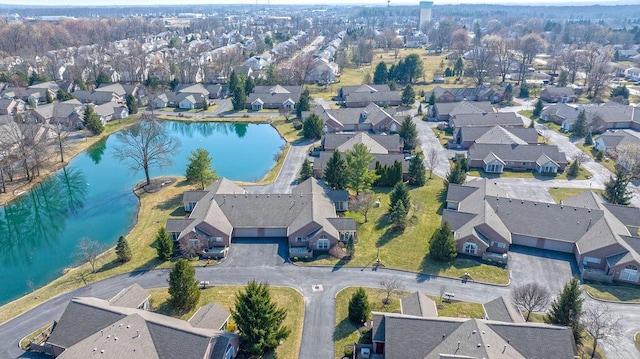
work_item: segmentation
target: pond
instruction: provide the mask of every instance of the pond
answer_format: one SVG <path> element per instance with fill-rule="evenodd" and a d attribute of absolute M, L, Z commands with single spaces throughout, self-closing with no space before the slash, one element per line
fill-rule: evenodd
<path fill-rule="evenodd" d="M 0 297 L 0 305 L 17 298 L 36 288 L 43 286 L 61 275 L 65 269 L 77 265 L 78 261 L 73 255 L 80 239 L 87 237 L 97 241 L 106 246 L 113 246 L 120 235 L 127 234 L 135 224 L 139 203 L 132 191 L 133 186 L 144 179 L 144 173 L 131 173 L 124 164 L 115 159 L 112 149 L 119 144 L 116 136 L 111 136 L 74 158 L 67 166 L 22 195 L 19 199 L 0 209 Z M 275 165 L 274 157 L 285 143 L 274 128 L 267 124 L 197 123 L 167 121 L 161 123 L 182 142 L 180 148 L 173 156 L 173 165 L 162 169 L 152 168 L 149 173 L 152 177 L 177 175 L 184 176 L 188 155 L 199 146 L 209 150 L 217 175 L 240 181 L 258 181 Z"/>

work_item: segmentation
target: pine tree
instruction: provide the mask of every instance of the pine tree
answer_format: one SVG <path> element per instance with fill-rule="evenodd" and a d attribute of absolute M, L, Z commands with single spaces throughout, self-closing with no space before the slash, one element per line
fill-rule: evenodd
<path fill-rule="evenodd" d="M 186 171 L 186 177 L 189 182 L 201 184 L 201 189 L 204 190 L 206 186 L 217 179 L 216 171 L 212 167 L 212 160 L 208 151 L 202 148 L 198 148 L 192 152 L 188 159 L 188 163 Z"/>
<path fill-rule="evenodd" d="M 360 286 L 352 296 L 349 302 L 348 311 L 348 316 L 351 321 L 357 324 L 365 323 L 369 318 L 371 314 L 371 310 L 367 295 L 363 288 Z"/>
<path fill-rule="evenodd" d="M 138 102 L 136 98 L 131 94 L 127 94 L 125 100 L 126 98 L 126 103 L 129 114 L 136 114 L 138 111 Z"/>
<path fill-rule="evenodd" d="M 172 258 L 173 252 L 173 243 L 172 239 L 166 230 L 165 227 L 161 227 L 158 231 L 156 238 L 156 248 L 158 255 L 159 259 L 166 261 Z"/>
<path fill-rule="evenodd" d="M 187 312 L 195 308 L 200 298 L 200 294 L 195 277 L 195 270 L 186 259 L 181 258 L 176 262 L 169 275 L 169 287 L 168 292 L 170 296 L 168 302 L 171 307 L 182 312 Z"/>
<path fill-rule="evenodd" d="M 382 61 L 377 64 L 374 74 L 373 81 L 373 83 L 377 85 L 384 84 L 388 81 L 388 79 L 389 73 L 386 64 Z"/>
<path fill-rule="evenodd" d="M 296 106 L 296 114 L 298 118 L 298 119 L 302 119 L 302 112 L 311 110 L 310 109 L 310 101 L 311 103 L 310 93 L 308 89 L 305 89 L 302 93 L 298 102 Z"/>
<path fill-rule="evenodd" d="M 430 106 L 432 106 L 436 104 L 436 96 L 434 91 L 432 91 L 428 102 Z"/>
<path fill-rule="evenodd" d="M 305 158 L 304 162 L 303 162 L 299 177 L 300 182 L 304 181 L 312 177 L 313 175 L 313 169 L 310 161 L 306 158 Z"/>
<path fill-rule="evenodd" d="M 307 117 L 303 122 L 303 134 L 304 138 L 309 139 L 318 139 L 322 138 L 324 124 L 321 118 L 317 114 L 313 113 Z"/>
<path fill-rule="evenodd" d="M 436 230 L 430 240 L 429 249 L 429 253 L 434 260 L 441 262 L 450 262 L 456 258 L 457 254 L 457 249 L 455 240 L 452 231 L 448 222 L 444 221 L 439 229 Z"/>
<path fill-rule="evenodd" d="M 352 234 L 348 239 L 345 247 L 347 252 L 351 258 L 352 260 L 355 254 L 355 246 L 354 237 Z"/>
<path fill-rule="evenodd" d="M 329 186 L 334 189 L 341 190 L 346 189 L 346 163 L 343 157 L 340 152 L 336 150 L 332 155 L 327 163 L 324 173 L 324 179 Z"/>
<path fill-rule="evenodd" d="M 368 169 L 369 165 L 375 158 L 364 144 L 358 143 L 354 145 L 352 150 L 348 150 L 345 154 L 346 158 L 346 177 L 347 187 L 355 191 L 357 195 L 363 192 L 370 190 L 372 185 L 378 178 L 375 172 Z"/>
<path fill-rule="evenodd" d="M 466 173 L 468 169 L 468 163 L 466 159 L 461 158 L 456 161 L 454 166 L 448 173 L 444 181 L 445 189 L 451 184 L 463 184 L 466 179 Z"/>
<path fill-rule="evenodd" d="M 418 153 L 412 158 L 409 165 L 408 174 L 408 181 L 409 185 L 414 186 L 423 186 L 426 182 L 426 177 L 425 172 L 426 170 L 423 161 L 421 153 Z"/>
<path fill-rule="evenodd" d="M 61 102 L 73 99 L 73 96 L 69 93 L 63 90 L 64 89 L 59 89 L 56 93 L 57 100 L 60 102 Z"/>
<path fill-rule="evenodd" d="M 244 88 L 240 86 L 236 86 L 232 91 L 232 100 L 231 98 L 232 105 L 234 110 L 239 111 L 245 109 L 246 105 L 246 95 L 244 91 Z"/>
<path fill-rule="evenodd" d="M 578 176 L 580 166 L 579 161 L 575 160 L 574 160 L 569 167 L 569 168 L 567 171 L 567 175 L 568 177 L 572 177 L 574 178 Z"/>
<path fill-rule="evenodd" d="M 462 57 L 459 57 L 456 62 L 454 66 L 454 70 L 455 76 L 459 76 L 458 77 L 462 76 L 462 74 L 464 70 L 464 63 Z"/>
<path fill-rule="evenodd" d="M 230 312 L 239 332 L 242 350 L 243 350 L 254 356 L 261 356 L 274 350 L 282 340 L 286 339 L 290 334 L 290 329 L 282 325 L 287 315 L 287 308 L 280 308 L 272 301 L 268 285 L 264 283 L 259 284 L 255 281 L 251 281 L 244 290 L 237 293 L 235 297 L 235 308 Z"/>
<path fill-rule="evenodd" d="M 84 121 L 85 127 L 95 135 L 101 134 L 104 130 L 104 126 L 98 114 L 94 110 L 92 106 L 86 105 L 85 107 L 83 119 Z"/>
<path fill-rule="evenodd" d="M 390 195 L 390 202 L 392 206 L 398 201 L 402 202 L 404 209 L 408 211 L 410 207 L 410 194 L 408 188 L 405 183 L 399 182 L 401 183 L 396 184 L 393 189 Z"/>
<path fill-rule="evenodd" d="M 582 109 L 579 113 L 575 121 L 571 127 L 571 132 L 572 132 L 574 136 L 581 138 L 586 136 L 588 132 L 588 126 L 586 117 L 586 113 L 584 109 Z"/>
<path fill-rule="evenodd" d="M 131 260 L 132 256 L 132 252 L 124 236 L 120 236 L 119 238 L 115 249 L 117 257 L 119 262 L 125 263 Z"/>
<path fill-rule="evenodd" d="M 228 88 L 231 93 L 233 93 L 235 89 L 239 87 L 239 78 L 235 71 L 231 71 L 230 75 L 229 76 Z"/>
<path fill-rule="evenodd" d="M 202 110 L 205 111 L 207 111 L 209 108 L 209 103 L 207 99 L 204 99 L 203 104 Z"/>
<path fill-rule="evenodd" d="M 533 111 L 533 116 L 535 117 L 539 117 L 543 109 L 543 104 L 542 100 L 539 99 L 536 103 L 534 108 Z"/>
<path fill-rule="evenodd" d="M 398 200 L 391 205 L 390 210 L 390 219 L 393 224 L 395 228 L 402 230 L 406 227 L 408 211 L 404 205 L 402 200 Z"/>
<path fill-rule="evenodd" d="M 412 87 L 411 85 L 407 85 L 403 90 L 401 97 L 402 103 L 405 105 L 410 105 L 414 103 L 415 101 L 415 92 Z"/>
<path fill-rule="evenodd" d="M 53 102 L 53 97 L 50 92 L 51 91 L 46 90 L 46 101 L 49 105 L 50 104 Z"/>
<path fill-rule="evenodd" d="M 253 78 L 251 77 L 249 77 L 245 79 L 244 83 L 244 87 L 245 95 L 248 96 L 252 93 L 255 87 L 255 82 Z"/>
<path fill-rule="evenodd" d="M 585 138 L 584 142 L 585 146 L 589 146 L 593 145 L 593 137 L 591 132 L 590 130 Z"/>
<path fill-rule="evenodd" d="M 411 116 L 406 116 L 401 124 L 398 134 L 404 141 L 404 150 L 413 150 L 415 147 L 417 142 L 418 134 L 417 130 L 416 125 L 412 120 Z"/>
<path fill-rule="evenodd" d="M 566 283 L 562 291 L 556 299 L 552 303 L 550 308 L 545 317 L 545 323 L 567 326 L 572 328 L 576 344 L 580 345 L 582 337 L 582 327 L 580 322 L 580 318 L 582 313 L 582 304 L 584 300 L 581 296 L 582 292 L 579 286 L 579 282 L 576 278 L 572 278 L 570 282 Z"/>
<path fill-rule="evenodd" d="M 418 108 L 417 110 L 417 114 L 418 116 L 422 116 L 423 114 L 423 110 L 422 103 L 420 103 Z"/>
<path fill-rule="evenodd" d="M 616 166 L 615 173 L 614 172 L 615 177 L 610 177 L 609 181 L 605 183 L 605 188 L 603 196 L 607 201 L 613 204 L 628 205 L 632 197 L 632 193 L 627 188 L 631 178 L 630 174 L 620 166 Z"/>

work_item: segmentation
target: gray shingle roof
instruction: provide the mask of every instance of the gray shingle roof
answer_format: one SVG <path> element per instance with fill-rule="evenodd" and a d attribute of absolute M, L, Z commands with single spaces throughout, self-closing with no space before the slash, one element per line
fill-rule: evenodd
<path fill-rule="evenodd" d="M 486 319 L 503 322 L 516 323 L 525 323 L 524 319 L 522 316 L 513 305 L 507 298 L 501 296 L 493 300 L 483 304 L 484 309 L 486 314 Z"/>
<path fill-rule="evenodd" d="M 115 306 L 131 308 L 137 308 L 143 303 L 150 297 L 149 293 L 143 288 L 134 282 L 131 286 L 124 288 L 109 301 L 111 305 Z"/>
<path fill-rule="evenodd" d="M 364 143 L 365 138 L 368 144 L 372 140 L 389 152 L 399 152 L 401 147 L 403 144 L 401 137 L 396 134 L 383 135 L 377 134 L 368 134 L 361 132 L 356 133 L 329 133 L 324 136 L 322 141 L 325 151 L 333 151 L 349 141 L 354 141 L 355 137 L 359 143 Z"/>
<path fill-rule="evenodd" d="M 401 309 L 402 314 L 424 317 L 437 317 L 438 315 L 436 305 L 434 301 L 423 294 L 419 292 L 415 292 L 400 299 L 400 303 Z"/>
<path fill-rule="evenodd" d="M 475 102 L 461 101 L 463 102 L 441 103 L 436 103 L 435 106 L 439 115 L 443 115 L 447 114 L 451 116 L 463 114 L 478 114 L 493 113 L 494 111 L 492 104 L 489 102 Z"/>
<path fill-rule="evenodd" d="M 450 119 L 450 121 L 455 127 L 474 126 L 494 126 L 498 125 L 503 126 L 524 127 L 523 121 L 513 112 L 505 112 L 503 113 L 477 113 L 457 114 Z"/>
<path fill-rule="evenodd" d="M 500 136 L 499 139 L 501 140 L 505 137 L 508 141 L 512 135 L 522 140 L 526 143 L 535 144 L 538 142 L 538 135 L 535 129 L 531 128 L 517 127 L 487 126 L 465 126 L 457 129 L 463 142 L 501 143 L 496 141 L 488 142 L 480 140 L 485 136 L 488 135 L 494 136 L 494 133 Z M 507 143 L 514 143 L 513 141 L 511 142 L 504 142 Z"/>
<path fill-rule="evenodd" d="M 192 326 L 200 328 L 219 330 L 224 330 L 223 326 L 226 324 L 231 314 L 227 310 L 217 303 L 213 302 L 204 306 L 200 307 L 188 321 Z"/>
<path fill-rule="evenodd" d="M 497 144 L 484 144 L 474 143 L 469 149 L 469 157 L 470 161 L 479 160 L 484 160 L 491 152 L 503 161 L 508 162 L 534 162 L 538 160 L 543 153 L 558 164 L 567 164 L 567 159 L 564 152 L 560 152 L 557 146 L 543 145 L 519 145 Z"/>

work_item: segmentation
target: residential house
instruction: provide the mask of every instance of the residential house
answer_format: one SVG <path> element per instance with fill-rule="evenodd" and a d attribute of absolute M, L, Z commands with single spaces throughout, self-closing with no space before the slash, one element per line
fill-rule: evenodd
<path fill-rule="evenodd" d="M 124 103 L 124 99 L 115 92 L 107 91 L 94 91 L 80 90 L 72 93 L 73 97 L 82 103 L 89 104 L 87 103 L 92 103 L 97 105 L 101 105 L 107 103 L 112 102 L 121 104 Z"/>
<path fill-rule="evenodd" d="M 320 181 L 313 178 L 309 179 L 293 188 L 291 194 L 248 194 L 243 188 L 224 178 L 215 182 L 204 191 L 187 191 L 183 197 L 185 211 L 191 214 L 187 218 L 167 220 L 167 230 L 180 245 L 193 247 L 203 257 L 224 257 L 234 237 L 263 238 L 288 238 L 290 257 L 311 257 L 317 252 L 325 253 L 339 242 L 345 242 L 356 235 L 355 220 L 348 218 L 341 218 L 335 213 L 348 210 L 348 192 L 331 189 Z"/>
<path fill-rule="evenodd" d="M 300 86 L 283 86 L 278 85 L 274 86 L 256 86 L 251 94 L 248 96 L 247 103 L 248 108 L 252 110 L 257 111 L 264 109 L 278 109 L 282 107 L 293 110 L 298 102 L 304 89 Z"/>
<path fill-rule="evenodd" d="M 475 143 L 490 144 L 513 144 L 513 143 L 534 145 L 538 143 L 538 133 L 534 128 L 505 126 L 495 125 L 497 126 L 470 126 L 456 127 L 454 131 L 453 138 L 447 145 L 448 148 L 461 149 L 467 149 Z"/>
<path fill-rule="evenodd" d="M 193 327 L 218 330 L 225 331 L 231 316 L 229 312 L 218 303 L 213 302 L 204 306 L 200 307 L 188 321 Z"/>
<path fill-rule="evenodd" d="M 422 317 L 438 317 L 438 313 L 436 303 L 431 299 L 425 295 L 419 292 L 415 292 L 406 296 L 405 296 L 400 299 L 400 313 L 407 315 Z"/>
<path fill-rule="evenodd" d="M 509 198 L 496 183 L 482 179 L 470 181 L 463 185 L 453 184 L 449 186 L 442 220 L 450 223 L 459 253 L 486 258 L 496 254 L 505 256 L 511 245 L 519 245 L 574 254 L 584 277 L 605 281 L 616 281 L 640 284 L 640 238 L 636 235 L 640 218 L 640 209 L 632 207 L 608 204 L 597 194 L 587 191 L 556 204 Z"/>
<path fill-rule="evenodd" d="M 476 358 L 495 359 L 499 358 L 522 359 L 574 359 L 577 352 L 571 328 L 540 323 L 516 323 L 472 318 L 422 317 L 402 314 L 373 312 L 372 331 L 373 353 L 383 359 L 465 359 Z"/>
<path fill-rule="evenodd" d="M 114 306 L 138 309 L 146 310 L 150 310 L 150 301 L 149 303 L 150 296 L 148 292 L 143 288 L 136 283 L 135 283 L 130 286 L 122 289 L 119 293 L 109 300 L 110 305 Z"/>
<path fill-rule="evenodd" d="M 558 125 L 562 125 L 565 120 L 572 124 L 577 118 L 580 112 L 581 107 L 568 105 L 565 103 L 558 103 L 549 106 L 544 109 L 540 115 L 540 120 L 544 122 L 552 122 Z M 589 118 L 587 122 L 590 122 Z"/>
<path fill-rule="evenodd" d="M 608 131 L 599 136 L 594 142 L 594 148 L 599 151 L 614 153 L 618 148 L 625 146 L 640 146 L 640 138 L 624 130 L 618 130 L 614 131 Z"/>
<path fill-rule="evenodd" d="M 397 134 L 391 135 L 375 135 L 362 132 L 356 133 L 327 133 L 322 140 L 322 150 L 313 163 L 314 176 L 317 178 L 322 178 L 327 164 L 334 151 L 338 151 L 343 154 L 347 151 L 352 150 L 356 144 L 364 144 L 375 159 L 369 165 L 369 170 L 374 170 L 376 163 L 385 166 L 390 166 L 397 162 L 402 164 L 403 177 L 405 180 L 408 174 L 409 162 L 403 154 L 403 140 Z"/>
<path fill-rule="evenodd" d="M 453 128 L 470 127 L 502 126 L 505 127 L 524 127 L 524 124 L 521 118 L 517 116 L 517 114 L 513 112 L 502 112 L 500 113 L 462 113 L 453 115 L 449 120 L 449 127 Z"/>
<path fill-rule="evenodd" d="M 432 91 L 425 93 L 425 101 L 429 101 L 433 92 L 435 95 L 436 103 L 462 102 L 463 101 L 475 101 L 497 103 L 501 101 L 502 97 L 501 93 L 495 91 L 488 86 L 481 86 L 474 88 L 444 88 L 440 86 L 436 86 Z"/>
<path fill-rule="evenodd" d="M 339 67 L 336 63 L 324 58 L 316 57 L 313 61 L 311 65 L 311 69 L 307 72 L 304 81 L 307 83 L 316 83 L 320 85 L 325 85 L 337 82 L 336 81 L 336 78 L 339 72 Z"/>
<path fill-rule="evenodd" d="M 634 81 L 640 81 L 640 68 L 636 67 L 633 67 L 628 69 L 627 68 L 625 77 L 629 80 Z"/>
<path fill-rule="evenodd" d="M 584 109 L 588 125 L 593 133 L 602 133 L 607 130 L 618 129 L 629 129 L 640 130 L 640 111 L 634 106 L 626 105 L 611 101 L 600 105 L 583 105 L 578 107 L 578 113 Z M 563 131 L 570 131 L 578 115 L 569 117 L 564 120 L 561 125 Z"/>
<path fill-rule="evenodd" d="M 117 83 L 113 84 L 103 84 L 94 90 L 100 92 L 110 92 L 114 93 L 124 100 L 127 95 L 131 95 L 136 98 L 140 98 L 144 96 L 145 92 L 143 87 L 135 84 L 124 84 Z"/>
<path fill-rule="evenodd" d="M 18 99 L 11 98 L 9 99 L 0 99 L 0 115 L 13 115 L 17 113 L 25 111 L 25 105 L 23 101 Z"/>
<path fill-rule="evenodd" d="M 350 108 L 326 109 L 321 106 L 315 107 L 312 111 L 304 112 L 302 117 L 305 118 L 313 113 L 319 116 L 323 120 L 325 133 L 368 131 L 374 133 L 394 133 L 398 131 L 401 125 L 402 119 L 395 117 L 395 110 L 390 108 L 384 109 L 373 103 L 363 108 Z"/>
<path fill-rule="evenodd" d="M 81 102 L 76 99 L 72 99 L 67 101 L 49 104 L 38 107 L 31 112 L 39 122 L 51 124 L 57 124 L 59 123 L 65 126 L 74 127 L 82 126 L 85 106 Z"/>
<path fill-rule="evenodd" d="M 461 102 L 437 103 L 429 108 L 427 116 L 438 121 L 449 121 L 451 117 L 463 114 L 485 114 L 494 113 L 493 106 L 488 102 L 473 102 L 463 101 Z"/>
<path fill-rule="evenodd" d="M 101 121 L 105 124 L 113 120 L 118 119 L 122 119 L 129 116 L 128 106 L 112 102 L 109 102 L 104 104 L 100 105 L 94 107 L 94 111 L 100 116 Z"/>
<path fill-rule="evenodd" d="M 61 359 L 82 359 L 96 356 L 107 359 L 136 358 L 155 358 L 162 359 L 185 358 L 220 359 L 231 359 L 236 357 L 239 347 L 239 335 L 215 329 L 193 325 L 183 320 L 155 313 L 129 305 L 122 306 L 105 300 L 91 297 L 74 297 L 69 303 L 59 320 L 55 322 L 52 332 L 42 348 L 45 353 Z"/>
<path fill-rule="evenodd" d="M 56 93 L 51 93 L 51 90 L 44 88 L 37 88 L 39 87 L 32 88 L 14 87 L 6 86 L 2 91 L 0 97 L 4 99 L 14 99 L 24 101 L 22 102 L 27 103 L 34 108 L 39 105 L 37 104 L 46 103 L 46 94 L 48 91 L 52 99 L 56 97 Z"/>
<path fill-rule="evenodd" d="M 391 91 L 388 85 L 365 85 L 358 86 L 345 86 L 340 88 L 338 92 L 338 97 L 342 99 L 345 106 L 349 108 L 360 107 L 365 107 L 372 103 L 382 107 L 391 106 L 398 106 L 402 104 L 401 95 L 399 91 Z"/>
<path fill-rule="evenodd" d="M 563 103 L 574 102 L 576 98 L 575 92 L 572 88 L 568 87 L 554 87 L 550 86 L 543 89 L 540 93 L 540 99 L 546 102 L 553 103 Z"/>
<path fill-rule="evenodd" d="M 544 174 L 554 174 L 563 172 L 568 164 L 567 158 L 564 152 L 560 152 L 557 146 L 541 145 L 530 145 L 518 138 L 509 138 L 514 142 L 510 143 L 475 143 L 470 147 L 468 152 L 469 166 L 472 168 L 481 168 L 484 172 L 491 173 L 501 173 L 505 170 L 520 171 L 534 171 Z"/>

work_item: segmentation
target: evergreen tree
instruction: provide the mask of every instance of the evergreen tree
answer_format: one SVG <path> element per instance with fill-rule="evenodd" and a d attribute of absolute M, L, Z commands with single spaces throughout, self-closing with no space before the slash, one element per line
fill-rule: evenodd
<path fill-rule="evenodd" d="M 390 219 L 393 224 L 395 228 L 402 230 L 406 227 L 407 220 L 407 216 L 408 212 L 401 200 L 397 200 L 399 201 L 394 202 L 390 209 Z"/>
<path fill-rule="evenodd" d="M 385 84 L 388 80 L 389 73 L 386 64 L 382 61 L 377 64 L 374 74 L 373 81 L 375 85 Z"/>
<path fill-rule="evenodd" d="M 586 136 L 584 142 L 585 146 L 589 146 L 593 145 L 593 137 L 591 131 L 589 131 Z"/>
<path fill-rule="evenodd" d="M 418 134 L 417 129 L 415 124 L 410 116 L 406 116 L 403 121 L 399 129 L 398 134 L 403 139 L 404 143 L 404 150 L 413 150 L 417 143 Z"/>
<path fill-rule="evenodd" d="M 543 109 L 543 104 L 542 100 L 539 99 L 536 103 L 534 108 L 533 111 L 533 116 L 535 117 L 539 117 Z"/>
<path fill-rule="evenodd" d="M 564 286 L 562 291 L 551 304 L 551 306 L 545 317 L 545 322 L 549 324 L 553 324 L 571 327 L 573 331 L 574 337 L 576 344 L 580 345 L 582 337 L 582 327 L 580 322 L 580 318 L 582 313 L 582 304 L 584 300 L 581 296 L 582 292 L 579 286 L 579 281 L 574 277 Z"/>
<path fill-rule="evenodd" d="M 307 117 L 303 122 L 303 134 L 304 138 L 309 139 L 318 139 L 322 138 L 324 124 L 321 118 L 317 114 L 313 113 Z"/>
<path fill-rule="evenodd" d="M 172 92 L 173 91 L 177 88 L 177 87 L 179 84 L 179 80 L 175 77 L 170 81 L 169 86 Z"/>
<path fill-rule="evenodd" d="M 414 186 L 423 186 L 426 182 L 426 177 L 425 172 L 426 170 L 423 162 L 422 153 L 417 153 L 419 154 L 414 155 L 410 162 L 408 172 L 408 181 L 409 185 Z"/>
<path fill-rule="evenodd" d="M 100 72 L 96 79 L 95 83 L 96 87 L 99 87 L 103 84 L 109 84 L 112 82 L 111 79 L 106 73 Z"/>
<path fill-rule="evenodd" d="M 136 114 L 138 111 L 138 102 L 136 98 L 131 94 L 127 94 L 126 97 L 126 103 L 129 114 Z"/>
<path fill-rule="evenodd" d="M 408 187 L 404 183 L 400 182 L 401 183 L 396 184 L 393 189 L 390 195 L 390 202 L 392 206 L 398 201 L 402 202 L 403 206 L 407 211 L 410 207 L 410 195 Z"/>
<path fill-rule="evenodd" d="M 530 94 L 529 88 L 526 82 L 523 82 L 521 86 L 520 87 L 519 98 L 528 98 Z"/>
<path fill-rule="evenodd" d="M 67 101 L 73 99 L 73 96 L 69 93 L 63 90 L 64 89 L 59 89 L 56 93 L 57 100 L 60 102 Z"/>
<path fill-rule="evenodd" d="M 504 93 L 504 101 L 508 103 L 509 103 L 512 101 L 513 97 L 513 87 L 511 83 L 509 83 L 506 87 Z"/>
<path fill-rule="evenodd" d="M 302 118 L 302 112 L 311 110 L 310 109 L 310 101 L 311 103 L 310 93 L 308 89 L 305 89 L 302 93 L 298 102 L 296 106 L 296 114 L 299 120 L 300 119 Z"/>
<path fill-rule="evenodd" d="M 462 57 L 459 57 L 456 62 L 453 69 L 454 73 L 454 75 L 459 77 L 463 75 L 462 74 L 464 70 L 464 63 Z"/>
<path fill-rule="evenodd" d="M 610 177 L 609 181 L 605 183 L 605 188 L 603 196 L 607 201 L 613 204 L 628 205 L 632 197 L 632 193 L 627 188 L 631 178 L 631 175 L 624 169 L 620 166 L 616 166 L 615 173 L 614 172 L 615 177 Z"/>
<path fill-rule="evenodd" d="M 232 100 L 231 98 L 232 105 L 234 110 L 238 111 L 242 110 L 246 108 L 246 96 L 244 91 L 244 87 L 237 86 L 233 89 L 232 94 Z"/>
<path fill-rule="evenodd" d="M 310 161 L 306 158 L 305 158 L 304 162 L 303 162 L 299 177 L 300 182 L 304 181 L 312 177 L 313 175 L 313 169 Z"/>
<path fill-rule="evenodd" d="M 457 252 L 456 243 L 452 231 L 448 222 L 444 221 L 439 229 L 435 231 L 431 238 L 429 246 L 429 253 L 434 260 L 441 262 L 450 262 L 456 258 Z"/>
<path fill-rule="evenodd" d="M 290 334 L 290 329 L 284 326 L 283 323 L 287 315 L 287 309 L 278 307 L 276 303 L 272 301 L 268 285 L 264 283 L 259 284 L 255 281 L 251 281 L 244 290 L 237 293 L 235 297 L 235 306 L 231 313 L 234 322 L 235 322 L 239 332 L 242 350 L 254 356 L 263 356 L 265 353 L 273 351 L 278 346 L 281 341 L 286 339 Z"/>
<path fill-rule="evenodd" d="M 232 71 L 230 74 L 229 78 L 228 87 L 230 92 L 233 93 L 235 89 L 239 87 L 239 78 L 235 71 Z"/>
<path fill-rule="evenodd" d="M 574 136 L 579 137 L 581 138 L 586 136 L 589 131 L 588 130 L 588 126 L 586 117 L 586 113 L 584 109 L 582 109 L 579 113 L 575 121 L 571 127 L 571 131 Z"/>
<path fill-rule="evenodd" d="M 566 87 L 568 83 L 568 74 L 566 71 L 562 70 L 559 75 L 558 78 L 558 83 L 557 83 L 559 87 Z"/>
<path fill-rule="evenodd" d="M 203 111 L 207 111 L 209 108 L 209 103 L 207 99 L 205 98 L 203 102 L 203 106 L 202 109 Z"/>
<path fill-rule="evenodd" d="M 418 108 L 417 110 L 417 114 L 418 116 L 422 116 L 423 114 L 423 110 L 422 103 L 420 103 Z"/>
<path fill-rule="evenodd" d="M 618 86 L 615 88 L 611 90 L 611 98 L 617 97 L 621 97 L 628 100 L 629 98 L 629 90 L 625 85 L 621 86 Z"/>
<path fill-rule="evenodd" d="M 445 188 L 447 188 L 449 184 L 463 184 L 466 179 L 466 173 L 468 169 L 468 165 L 465 159 L 460 158 L 456 161 L 455 165 L 451 168 L 446 177 L 444 181 Z"/>
<path fill-rule="evenodd" d="M 348 316 L 350 320 L 354 323 L 359 324 L 366 322 L 369 318 L 371 314 L 371 310 L 367 295 L 363 288 L 360 286 L 352 296 L 349 302 L 348 311 Z"/>
<path fill-rule="evenodd" d="M 347 252 L 351 258 L 353 258 L 355 254 L 355 244 L 353 235 L 350 235 L 348 239 L 345 247 Z"/>
<path fill-rule="evenodd" d="M 83 119 L 84 121 L 85 127 L 95 135 L 101 134 L 104 130 L 104 126 L 101 121 L 99 115 L 95 112 L 93 107 L 87 104 L 85 107 Z"/>
<path fill-rule="evenodd" d="M 53 102 L 53 98 L 50 92 L 51 91 L 46 90 L 45 95 L 46 93 L 46 102 L 47 104 L 51 104 Z"/>
<path fill-rule="evenodd" d="M 432 91 L 428 101 L 429 105 L 431 105 L 432 106 L 436 104 L 436 96 L 434 91 Z"/>
<path fill-rule="evenodd" d="M 173 241 L 171 237 L 167 231 L 165 227 L 161 227 L 158 231 L 156 235 L 156 248 L 158 255 L 159 259 L 165 261 L 170 260 L 173 254 Z"/>
<path fill-rule="evenodd" d="M 324 179 L 329 186 L 334 189 L 341 190 L 346 188 L 346 163 L 343 157 L 340 152 L 335 150 L 326 165 L 324 173 Z"/>
<path fill-rule="evenodd" d="M 245 95 L 248 96 L 252 93 L 255 87 L 255 82 L 253 78 L 251 77 L 249 77 L 245 79 L 244 83 L 244 87 Z"/>
<path fill-rule="evenodd" d="M 569 168 L 567 171 L 567 176 L 570 177 L 574 177 L 574 178 L 578 176 L 579 172 L 580 165 L 578 160 L 574 160 L 569 167 Z"/>
<path fill-rule="evenodd" d="M 406 73 L 404 82 L 407 81 L 412 84 L 413 80 L 423 76 L 424 72 L 424 65 L 419 55 L 414 53 L 407 56 L 404 60 L 404 72 Z"/>
<path fill-rule="evenodd" d="M 415 101 L 415 92 L 412 87 L 411 85 L 407 85 L 403 90 L 401 97 L 402 103 L 405 105 L 410 105 L 414 103 Z"/>
<path fill-rule="evenodd" d="M 168 292 L 170 296 L 168 302 L 171 307 L 182 312 L 187 312 L 195 308 L 200 298 L 200 294 L 195 277 L 195 270 L 186 259 L 181 258 L 174 265 L 169 275 L 169 287 Z"/>
<path fill-rule="evenodd" d="M 204 190 L 206 186 L 217 179 L 216 171 L 212 167 L 212 160 L 208 151 L 202 148 L 198 148 L 192 152 L 188 159 L 188 163 L 186 171 L 186 177 L 189 182 L 201 184 L 201 189 Z"/>
<path fill-rule="evenodd" d="M 346 158 L 347 176 L 347 187 L 356 191 L 356 195 L 371 189 L 372 184 L 376 181 L 378 177 L 375 172 L 368 169 L 369 165 L 375 158 L 364 144 L 359 143 L 354 145 L 352 150 L 348 150 L 345 154 Z"/>
<path fill-rule="evenodd" d="M 115 250 L 119 262 L 120 262 L 124 263 L 130 261 L 132 257 L 132 252 L 124 236 L 120 236 L 117 243 Z"/>

